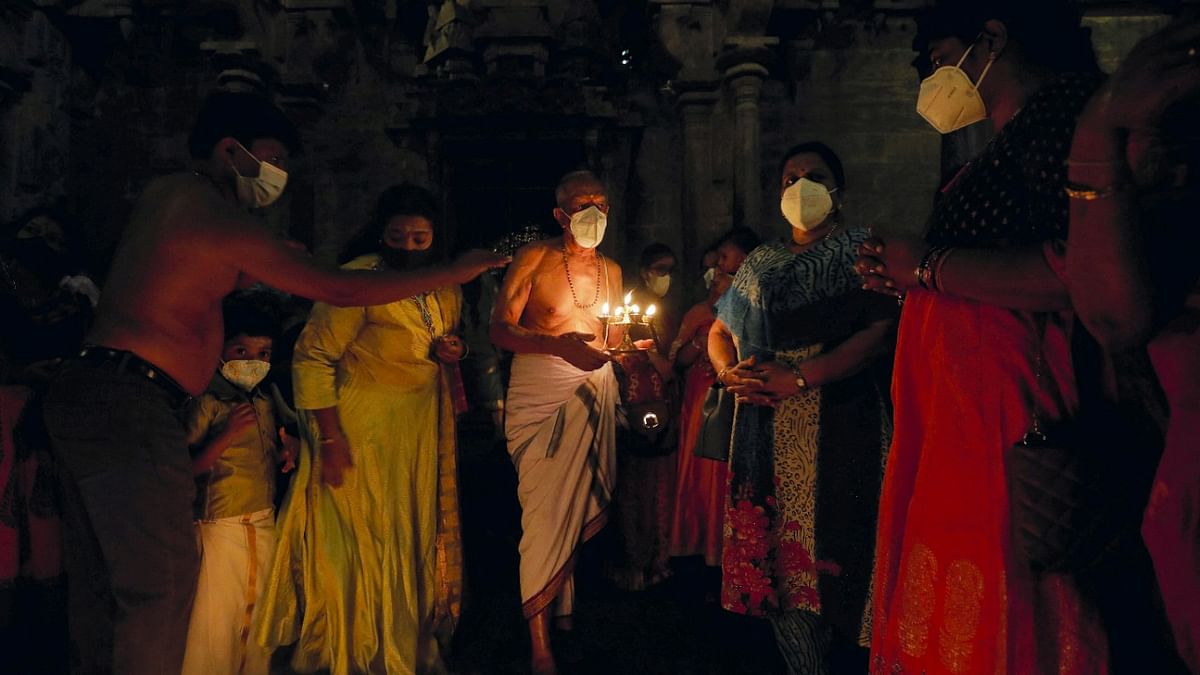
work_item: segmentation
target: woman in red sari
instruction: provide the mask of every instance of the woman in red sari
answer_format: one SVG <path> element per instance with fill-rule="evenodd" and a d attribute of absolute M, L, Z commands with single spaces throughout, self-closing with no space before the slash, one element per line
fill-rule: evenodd
<path fill-rule="evenodd" d="M 695 456 L 695 448 L 704 423 L 703 404 L 710 389 L 716 381 L 716 373 L 708 357 L 708 334 L 715 320 L 714 305 L 728 287 L 745 257 L 759 242 L 757 235 L 747 228 L 738 228 L 725 235 L 715 249 L 718 253 L 718 265 L 707 298 L 692 307 L 684 316 L 678 336 L 672 344 L 669 359 L 684 372 L 681 405 L 677 478 L 670 538 L 670 555 L 674 557 L 703 556 L 705 566 L 719 567 L 722 545 L 724 507 L 728 467 L 724 460 Z"/>
<path fill-rule="evenodd" d="M 1047 262 L 1044 252 L 1067 236 L 1066 158 L 1077 115 L 1099 83 L 1094 58 L 1077 14 L 1065 0 L 944 0 L 922 22 L 915 45 L 926 51 L 933 74 L 922 82 L 917 110 L 943 134 L 987 118 L 997 135 L 943 190 L 922 239 L 891 237 L 866 242 L 857 266 L 871 288 L 904 297 L 893 377 L 894 434 L 881 497 L 873 592 L 872 673 L 1099 673 L 1107 670 L 1107 642 L 1096 613 L 1067 574 L 1037 574 L 1014 558 L 1003 454 L 1027 432 L 1035 405 L 1052 420 L 1068 414 L 1078 404 L 1069 352 L 1070 302 L 1066 288 Z M 1040 382 L 1034 368 L 1040 352 L 1044 366 Z"/>

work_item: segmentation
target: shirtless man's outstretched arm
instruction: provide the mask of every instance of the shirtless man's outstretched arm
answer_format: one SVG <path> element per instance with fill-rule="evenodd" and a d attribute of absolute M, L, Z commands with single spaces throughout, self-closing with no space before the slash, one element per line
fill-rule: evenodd
<path fill-rule="evenodd" d="M 246 177 L 272 172 L 286 176 L 289 147 L 284 141 L 270 136 L 248 139 L 246 143 L 214 132 L 207 158 L 199 158 L 196 173 L 174 175 L 152 181 L 140 198 L 113 263 L 102 304 L 87 342 L 133 353 L 160 368 L 191 394 L 198 394 L 208 382 L 218 359 L 222 335 L 220 302 L 244 278 L 254 278 L 280 290 L 335 305 L 364 306 L 382 304 L 444 286 L 465 283 L 487 269 L 505 264 L 508 259 L 487 251 L 470 251 L 448 265 L 407 272 L 326 269 L 267 230 L 244 207 L 264 205 L 247 203 Z"/>
<path fill-rule="evenodd" d="M 505 257 L 475 251 L 444 267 L 413 273 L 324 270 L 268 232 L 246 210 L 269 206 L 286 188 L 289 153 L 298 146 L 297 132 L 277 108 L 253 94 L 219 93 L 206 100 L 188 141 L 196 171 L 156 179 L 142 193 L 115 256 L 86 349 L 67 362 L 44 396 L 45 423 L 64 483 L 80 505 L 66 517 L 66 536 L 78 555 L 71 588 L 73 615 L 70 631 L 84 671 L 141 674 L 181 672 L 199 559 L 192 523 L 194 484 L 186 439 L 177 411 L 189 394 L 198 394 L 215 374 L 223 340 L 221 300 L 243 280 L 253 277 L 280 289 L 335 304 L 379 304 L 470 279 L 489 267 L 505 264 Z"/>

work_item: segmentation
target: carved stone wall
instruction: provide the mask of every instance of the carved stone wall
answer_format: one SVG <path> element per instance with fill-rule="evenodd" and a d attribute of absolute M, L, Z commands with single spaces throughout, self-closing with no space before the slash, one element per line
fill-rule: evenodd
<path fill-rule="evenodd" d="M 0 222 L 4 222 L 20 212 L 46 201 L 59 202 L 67 196 L 71 121 L 67 109 L 72 73 L 71 55 L 66 39 L 43 14 L 26 7 L 0 7 Z"/>
<path fill-rule="evenodd" d="M 890 17 L 877 23 L 850 23 L 811 37 L 788 40 L 783 46 L 788 77 L 770 80 L 763 90 L 765 114 L 761 162 L 763 184 L 770 186 L 763 192 L 764 229 L 786 235 L 787 226 L 779 212 L 778 162 L 789 146 L 809 140 L 822 140 L 837 152 L 846 169 L 847 187 L 842 197 L 848 221 L 887 231 L 917 232 L 923 226 L 939 176 L 940 136 L 915 113 L 917 78 L 912 66 L 911 43 L 916 26 L 910 17 Z"/>
<path fill-rule="evenodd" d="M 310 242 L 321 260 L 332 261 L 345 238 L 368 218 L 376 195 L 387 185 L 406 180 L 429 186 L 444 197 L 448 223 L 460 243 L 482 244 L 533 219 L 551 231 L 552 183 L 562 171 L 587 163 L 602 173 L 613 195 L 613 227 L 603 249 L 630 267 L 643 245 L 660 240 L 679 251 L 686 270 L 695 270 L 701 250 L 732 225 L 747 224 L 767 236 L 787 235 L 778 210 L 777 162 L 785 148 L 802 140 L 822 139 L 838 151 L 847 167 L 846 207 L 851 221 L 891 231 L 920 231 L 939 179 L 942 141 L 912 110 L 918 81 L 910 65 L 914 14 L 927 0 L 636 0 L 619 3 L 585 0 L 166 0 L 11 0 L 0 5 L 0 221 L 39 203 L 58 203 L 81 216 L 98 259 L 118 238 L 133 201 L 151 176 L 188 167 L 184 140 L 199 102 L 213 87 L 262 91 L 272 95 L 301 126 L 306 151 L 294 161 L 291 183 L 280 205 L 267 211 L 268 226 Z M 1136 40 L 1164 21 L 1139 2 L 1086 3 L 1100 60 L 1110 69 Z M 693 292 L 699 284 L 694 275 L 683 280 Z"/>

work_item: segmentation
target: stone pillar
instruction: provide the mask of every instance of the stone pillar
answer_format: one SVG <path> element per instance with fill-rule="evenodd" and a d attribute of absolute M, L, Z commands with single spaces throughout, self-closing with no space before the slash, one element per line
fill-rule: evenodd
<path fill-rule="evenodd" d="M 22 129 L 15 112 L 21 99 L 32 87 L 28 75 L 0 65 L 0 222 L 6 222 L 17 215 L 20 206 L 17 202 L 17 178 L 19 158 L 18 147 Z M 5 35 L 4 31 L 0 31 L 0 36 Z"/>
<path fill-rule="evenodd" d="M 734 162 L 735 185 L 733 221 L 735 225 L 745 225 L 760 231 L 762 224 L 762 163 L 760 97 L 763 82 L 769 74 L 765 64 L 770 55 L 765 44 L 773 38 L 758 38 L 754 46 L 739 46 L 723 53 L 717 61 L 722 70 L 732 101 L 735 131 Z"/>
<path fill-rule="evenodd" d="M 681 130 L 682 177 L 681 204 L 681 269 L 691 271 L 698 267 L 702 247 L 721 234 L 711 198 L 713 186 L 713 109 L 719 98 L 720 75 L 713 61 L 720 43 L 720 8 L 711 0 L 650 0 L 657 9 L 654 21 L 659 45 L 679 66 L 673 78 L 666 83 L 664 89 L 675 95 Z M 699 297 L 699 279 L 693 274 L 685 275 L 689 299 Z"/>
<path fill-rule="evenodd" d="M 697 88 L 680 93 L 677 102 L 682 134 L 682 250 L 682 270 L 698 269 L 702 248 L 722 234 L 720 225 L 714 215 L 710 197 L 713 186 L 713 147 L 712 110 L 719 97 L 714 89 Z M 689 287 L 698 285 L 694 274 L 685 276 Z"/>

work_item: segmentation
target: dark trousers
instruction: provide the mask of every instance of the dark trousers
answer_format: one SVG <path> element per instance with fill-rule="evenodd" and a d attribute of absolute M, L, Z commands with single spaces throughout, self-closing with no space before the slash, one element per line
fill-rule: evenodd
<path fill-rule="evenodd" d="M 177 674 L 181 668 L 200 559 L 192 525 L 193 480 L 181 411 L 173 407 L 174 399 L 166 389 L 141 375 L 123 371 L 118 364 L 70 362 L 51 386 L 45 400 L 45 419 L 53 451 L 59 461 L 65 505 L 65 557 L 73 673 Z"/>

